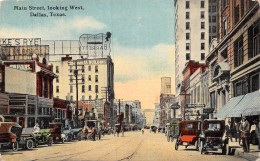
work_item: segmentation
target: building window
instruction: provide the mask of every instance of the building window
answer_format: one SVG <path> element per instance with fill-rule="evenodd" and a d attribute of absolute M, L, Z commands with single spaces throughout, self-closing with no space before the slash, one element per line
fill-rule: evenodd
<path fill-rule="evenodd" d="M 72 66 L 70 66 L 70 73 L 72 73 L 73 69 L 72 71 Z"/>
<path fill-rule="evenodd" d="M 186 50 L 190 50 L 190 43 L 186 43 Z"/>
<path fill-rule="evenodd" d="M 211 92 L 213 93 L 210 93 L 210 108 L 214 108 L 215 110 L 215 92 Z"/>
<path fill-rule="evenodd" d="M 251 25 L 248 29 L 248 58 L 250 59 L 254 57 L 259 54 L 260 54 L 260 22 L 258 19 L 258 23 Z"/>
<path fill-rule="evenodd" d="M 95 82 L 98 82 L 98 75 L 95 75 Z"/>
<path fill-rule="evenodd" d="M 84 75 L 82 75 L 82 83 L 86 82 L 85 81 Z"/>
<path fill-rule="evenodd" d="M 222 10 L 224 10 L 227 6 L 227 0 L 222 0 Z"/>
<path fill-rule="evenodd" d="M 197 89 L 197 101 L 199 104 L 200 100 L 200 86 L 198 86 Z"/>
<path fill-rule="evenodd" d="M 205 32 L 201 32 L 201 39 L 204 40 L 205 38 Z"/>
<path fill-rule="evenodd" d="M 204 19 L 205 17 L 204 11 L 201 11 L 201 19 Z"/>
<path fill-rule="evenodd" d="M 91 75 L 89 75 L 88 78 L 89 81 L 91 81 Z"/>
<path fill-rule="evenodd" d="M 209 33 L 211 33 L 211 26 L 209 26 Z"/>
<path fill-rule="evenodd" d="M 74 82 L 73 81 L 73 76 L 71 74 L 70 79 L 70 83 Z"/>
<path fill-rule="evenodd" d="M 190 19 L 190 12 L 186 12 L 186 19 Z"/>
<path fill-rule="evenodd" d="M 189 40 L 190 38 L 190 33 L 186 33 L 186 40 Z"/>
<path fill-rule="evenodd" d="M 190 7 L 190 2 L 188 1 L 186 1 L 186 9 L 189 9 Z"/>
<path fill-rule="evenodd" d="M 205 60 L 205 53 L 201 53 L 201 59 L 202 61 Z"/>
<path fill-rule="evenodd" d="M 258 83 L 260 83 L 259 78 L 259 73 L 256 74 L 252 76 L 251 77 L 251 92 L 253 92 L 259 90 L 260 88 L 259 89 L 260 84 Z"/>
<path fill-rule="evenodd" d="M 59 93 L 59 86 L 56 86 L 56 93 Z"/>
<path fill-rule="evenodd" d="M 247 81 L 242 81 L 235 83 L 235 89 L 234 87 L 235 91 L 234 90 L 235 97 L 246 94 L 247 93 L 246 82 Z"/>
<path fill-rule="evenodd" d="M 56 83 L 59 83 L 59 77 L 56 78 Z"/>
<path fill-rule="evenodd" d="M 201 50 L 205 50 L 205 43 L 201 43 Z"/>
<path fill-rule="evenodd" d="M 201 3 L 200 7 L 203 8 L 205 7 L 205 2 L 203 1 L 201 1 Z"/>
<path fill-rule="evenodd" d="M 190 54 L 188 53 L 186 53 L 186 60 L 190 60 Z"/>
<path fill-rule="evenodd" d="M 56 66 L 56 73 L 59 73 L 59 66 Z"/>
<path fill-rule="evenodd" d="M 98 65 L 95 65 L 95 72 L 98 72 Z"/>
<path fill-rule="evenodd" d="M 186 22 L 186 30 L 189 30 L 190 28 L 190 22 Z"/>
<path fill-rule="evenodd" d="M 73 85 L 70 85 L 70 93 L 73 93 Z"/>
<path fill-rule="evenodd" d="M 216 16 L 212 16 L 212 22 L 216 22 Z"/>
<path fill-rule="evenodd" d="M 90 96 L 89 94 L 89 100 L 93 99 L 92 98 L 91 94 Z"/>
<path fill-rule="evenodd" d="M 223 37 L 227 34 L 228 30 L 227 29 L 227 20 L 224 20 L 222 23 L 222 32 L 223 36 L 221 37 Z"/>
<path fill-rule="evenodd" d="M 201 29 L 205 29 L 205 22 L 201 22 Z"/>
<path fill-rule="evenodd" d="M 88 88 L 89 91 L 91 91 L 91 85 L 89 85 Z"/>
<path fill-rule="evenodd" d="M 210 5 L 208 11 L 210 14 L 211 10 L 211 6 Z"/>
<path fill-rule="evenodd" d="M 70 96 L 70 100 L 73 101 L 73 96 Z"/>
<path fill-rule="evenodd" d="M 82 85 L 82 93 L 85 93 L 85 85 Z"/>
<path fill-rule="evenodd" d="M 216 12 L 216 6 L 212 6 L 212 12 Z"/>
<path fill-rule="evenodd" d="M 95 85 L 95 93 L 98 93 L 99 92 L 98 87 L 98 85 Z"/>
<path fill-rule="evenodd" d="M 212 26 L 212 33 L 216 33 L 216 26 Z"/>
<path fill-rule="evenodd" d="M 88 71 L 91 71 L 91 66 L 89 64 L 88 69 Z"/>
<path fill-rule="evenodd" d="M 85 96 L 83 94 L 82 96 L 82 101 L 86 100 L 85 99 Z"/>
<path fill-rule="evenodd" d="M 237 67 L 243 64 L 243 36 L 242 36 L 238 38 L 239 39 L 235 41 L 234 44 L 234 66 Z"/>
<path fill-rule="evenodd" d="M 222 90 L 222 108 L 226 103 L 226 94 L 225 90 Z"/>
<path fill-rule="evenodd" d="M 209 22 L 211 22 L 211 16 L 209 16 Z"/>

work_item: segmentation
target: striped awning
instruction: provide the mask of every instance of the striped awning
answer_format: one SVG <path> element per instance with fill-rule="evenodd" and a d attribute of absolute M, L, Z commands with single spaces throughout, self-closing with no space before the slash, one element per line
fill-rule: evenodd
<path fill-rule="evenodd" d="M 215 116 L 218 118 L 226 118 L 229 113 L 236 108 L 236 105 L 242 100 L 243 96 L 237 96 L 239 97 L 234 97 L 229 100 L 216 114 Z"/>
<path fill-rule="evenodd" d="M 236 97 L 231 98 L 226 105 L 223 106 L 216 115 L 217 118 L 237 117 L 245 116 L 260 115 L 260 90 L 257 91 Z"/>

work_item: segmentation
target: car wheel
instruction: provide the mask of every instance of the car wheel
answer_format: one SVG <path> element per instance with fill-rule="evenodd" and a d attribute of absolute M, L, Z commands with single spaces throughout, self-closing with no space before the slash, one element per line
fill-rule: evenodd
<path fill-rule="evenodd" d="M 52 138 L 50 136 L 48 139 L 48 144 L 47 142 L 48 146 L 52 146 L 53 142 Z"/>
<path fill-rule="evenodd" d="M 14 151 L 18 151 L 19 147 L 19 143 L 16 141 L 12 143 L 12 150 Z"/>
<path fill-rule="evenodd" d="M 200 141 L 200 143 L 199 150 L 202 155 L 204 151 L 204 146 L 203 148 L 204 144 L 203 146 L 203 141 Z"/>
<path fill-rule="evenodd" d="M 34 144 L 33 141 L 34 140 L 27 140 L 26 143 L 26 149 L 32 149 Z"/>
<path fill-rule="evenodd" d="M 177 137 L 175 145 L 175 150 L 178 150 L 179 142 Z"/>

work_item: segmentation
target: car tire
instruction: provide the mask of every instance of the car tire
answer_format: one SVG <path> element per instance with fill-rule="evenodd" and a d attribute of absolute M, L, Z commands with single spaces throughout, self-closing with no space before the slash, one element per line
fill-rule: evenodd
<path fill-rule="evenodd" d="M 179 142 L 177 137 L 175 145 L 175 150 L 178 150 Z"/>
<path fill-rule="evenodd" d="M 48 140 L 47 144 L 49 145 L 47 146 L 52 146 L 53 142 L 52 137 L 49 137 Z"/>
<path fill-rule="evenodd" d="M 33 149 L 34 144 L 33 140 L 27 140 L 26 143 L 26 149 Z"/>
<path fill-rule="evenodd" d="M 12 143 L 12 150 L 14 151 L 18 151 L 19 147 L 19 143 L 16 141 Z"/>

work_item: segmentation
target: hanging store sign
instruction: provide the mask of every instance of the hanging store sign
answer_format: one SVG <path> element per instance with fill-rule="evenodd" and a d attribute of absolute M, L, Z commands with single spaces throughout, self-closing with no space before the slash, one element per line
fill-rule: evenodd
<path fill-rule="evenodd" d="M 203 104 L 189 104 L 184 106 L 186 107 L 184 108 L 204 108 L 206 106 Z"/>
<path fill-rule="evenodd" d="M 93 35 L 89 34 L 85 34 L 81 35 L 79 39 L 80 49 L 80 54 L 84 55 L 88 55 L 88 57 L 92 57 L 97 58 L 108 57 L 106 56 L 110 55 L 110 45 L 111 39 L 110 41 L 111 33 L 109 32 L 105 34 L 102 33 Z"/>
<path fill-rule="evenodd" d="M 39 38 L 0 38 L 0 46 L 36 46 L 41 45 L 41 39 Z"/>
<path fill-rule="evenodd" d="M 179 109 L 181 107 L 178 105 L 171 105 L 170 108 L 173 109 Z"/>

